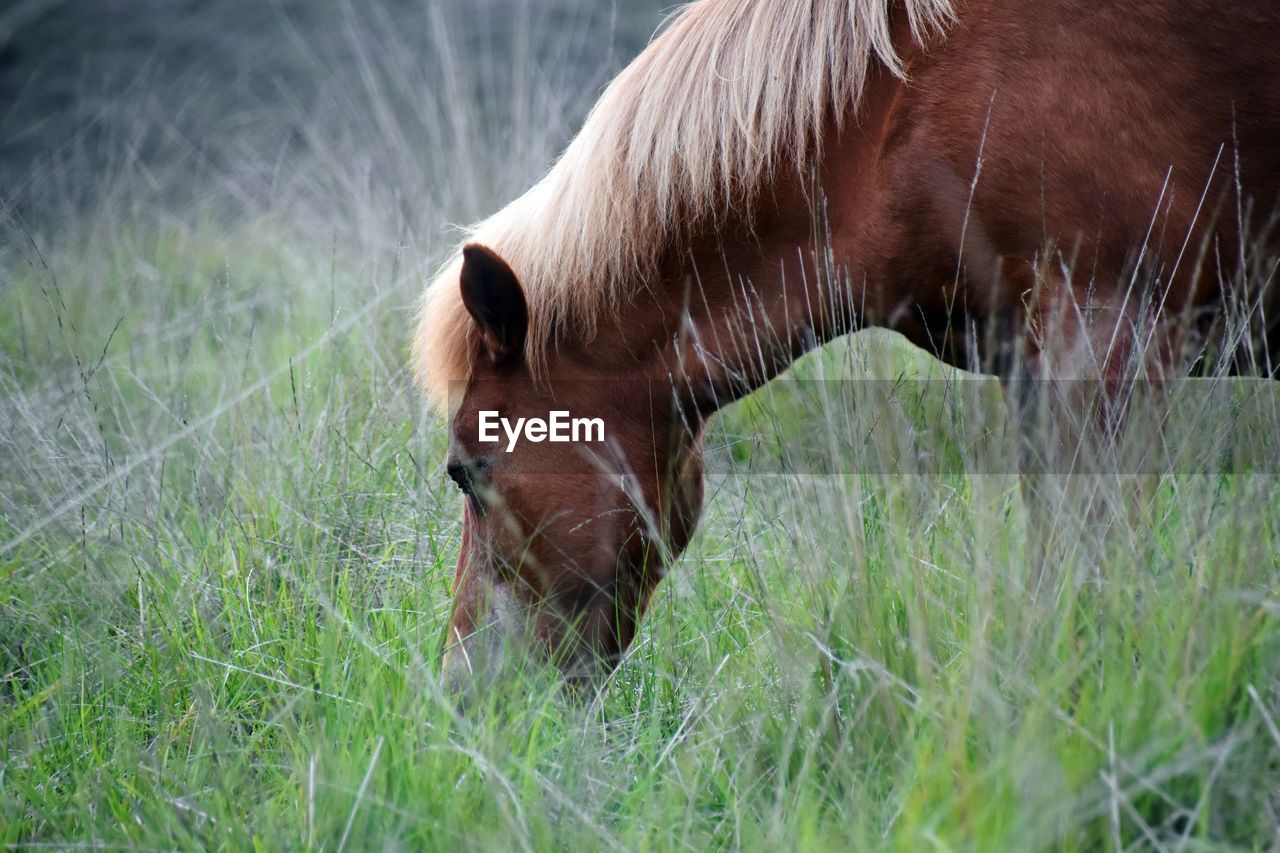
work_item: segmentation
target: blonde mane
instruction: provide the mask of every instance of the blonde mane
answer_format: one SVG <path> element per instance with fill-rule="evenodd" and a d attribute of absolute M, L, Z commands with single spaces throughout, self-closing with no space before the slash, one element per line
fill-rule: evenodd
<path fill-rule="evenodd" d="M 590 339 L 602 314 L 614 310 L 643 286 L 672 240 L 697 224 L 717 221 L 727 210 L 743 210 L 781 167 L 801 167 L 815 155 L 824 119 L 858 103 L 873 59 L 900 77 L 905 73 L 891 40 L 892 0 L 701 0 L 682 9 L 667 29 L 611 83 L 564 154 L 536 185 L 497 214 L 473 227 L 464 242 L 480 242 L 499 252 L 520 278 L 529 306 L 528 356 L 536 365 L 544 358 L 554 330 Z M 413 365 L 418 382 L 437 403 L 445 401 L 449 382 L 470 376 L 477 346 L 459 291 L 460 256 L 453 257 L 426 292 L 413 345 Z M 954 15 L 950 0 L 904 0 L 905 12 L 916 40 L 948 23 Z"/>

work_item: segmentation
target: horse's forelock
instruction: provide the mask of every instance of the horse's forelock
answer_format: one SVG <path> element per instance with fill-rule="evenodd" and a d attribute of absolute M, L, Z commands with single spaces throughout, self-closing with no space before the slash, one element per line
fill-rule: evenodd
<path fill-rule="evenodd" d="M 474 332 L 474 324 L 462 301 L 459 283 L 461 260 L 460 256 L 441 271 L 426 293 L 421 306 L 418 326 L 411 343 L 411 362 L 415 379 L 432 403 L 443 410 L 448 408 L 451 383 L 465 381 L 472 375 L 479 352 L 478 336 Z"/>

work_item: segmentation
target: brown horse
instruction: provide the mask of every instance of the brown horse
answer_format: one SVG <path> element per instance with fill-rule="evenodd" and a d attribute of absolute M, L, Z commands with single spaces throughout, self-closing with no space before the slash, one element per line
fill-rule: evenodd
<path fill-rule="evenodd" d="M 1014 0 L 703 0 L 686 8 L 612 84 L 555 167 L 528 193 L 476 228 L 427 293 L 413 350 L 418 380 L 452 417 L 449 473 L 467 495 L 446 672 L 458 681 L 491 669 L 504 647 L 529 642 L 575 676 L 607 671 L 627 648 L 655 585 L 692 536 L 702 503 L 701 429 L 716 409 L 766 383 L 804 352 L 865 325 L 891 327 L 950 363 L 1006 375 L 1014 363 L 1033 375 L 1108 377 L 1135 360 L 1158 375 L 1176 370 L 1204 346 L 1228 296 L 1247 307 L 1254 333 L 1225 356 L 1236 366 L 1272 374 L 1280 344 L 1272 294 L 1243 285 L 1245 245 L 1267 244 L 1280 190 L 1280 7 L 1237 0 Z M 555 410 L 605 422 L 608 438 L 595 444 L 546 442 L 546 423 L 522 442 L 492 441 L 496 419 L 545 418 Z"/>

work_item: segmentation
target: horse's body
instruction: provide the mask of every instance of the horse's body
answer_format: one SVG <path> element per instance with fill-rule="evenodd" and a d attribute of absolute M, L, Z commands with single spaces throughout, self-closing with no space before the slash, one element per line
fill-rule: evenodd
<path fill-rule="evenodd" d="M 1227 354 L 1237 367 L 1272 373 L 1280 350 L 1274 295 L 1246 287 L 1245 245 L 1267 245 L 1280 196 L 1280 13 L 1262 4 L 1167 0 L 1104 4 L 1075 0 L 1011 3 L 865 0 L 703 0 L 677 21 L 615 84 L 564 159 L 538 188 L 474 232 L 473 244 L 432 289 L 416 344 L 419 373 L 438 396 L 454 381 L 452 473 L 470 492 L 457 581 L 453 669 L 466 672 L 485 643 L 468 638 L 489 622 L 526 627 L 565 655 L 566 668 L 615 660 L 628 643 L 664 563 L 687 545 L 701 505 L 700 430 L 717 408 L 766 382 L 812 347 L 865 325 L 889 326 L 950 363 L 1000 373 L 1107 377 L 1131 366 L 1162 375 L 1183 366 L 1232 298 L 1246 305 L 1254 333 Z M 544 411 L 553 395 L 556 407 L 606 417 L 615 438 L 608 461 L 548 445 L 497 455 L 475 441 L 478 410 Z M 616 382 L 657 382 L 667 394 L 619 395 Z"/>

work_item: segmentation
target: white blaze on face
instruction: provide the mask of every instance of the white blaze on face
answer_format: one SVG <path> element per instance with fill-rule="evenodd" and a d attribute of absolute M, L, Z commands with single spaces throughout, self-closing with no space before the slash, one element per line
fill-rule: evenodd
<path fill-rule="evenodd" d="M 519 640 L 525 627 L 519 603 L 509 584 L 493 584 L 486 589 L 480 600 L 477 629 L 471 636 L 456 636 L 450 637 L 450 646 L 442 662 L 442 674 L 455 688 L 486 678 L 486 673 L 495 673 L 501 670 L 508 645 Z"/>

